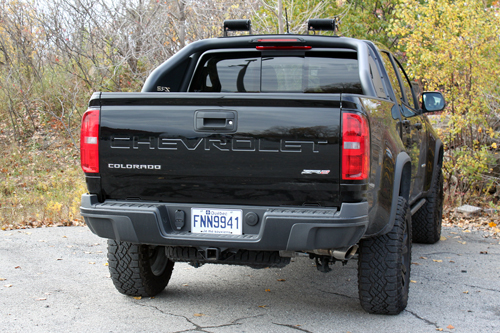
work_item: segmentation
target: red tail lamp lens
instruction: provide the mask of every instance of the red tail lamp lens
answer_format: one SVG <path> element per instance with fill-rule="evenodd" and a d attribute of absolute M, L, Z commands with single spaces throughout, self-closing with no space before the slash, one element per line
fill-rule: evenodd
<path fill-rule="evenodd" d="M 363 180 L 368 178 L 369 174 L 370 148 L 369 126 L 367 120 L 363 115 L 355 113 L 343 113 L 342 120 L 342 180 Z"/>
<path fill-rule="evenodd" d="M 99 171 L 99 110 L 89 110 L 84 113 L 82 120 L 80 143 L 81 163 L 82 170 L 87 173 L 98 173 Z"/>

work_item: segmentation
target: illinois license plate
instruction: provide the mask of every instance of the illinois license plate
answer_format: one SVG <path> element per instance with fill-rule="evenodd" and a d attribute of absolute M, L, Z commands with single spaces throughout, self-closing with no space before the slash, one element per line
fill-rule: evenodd
<path fill-rule="evenodd" d="M 242 235 L 242 210 L 232 209 L 219 209 L 197 208 L 191 208 L 191 233 L 224 234 Z"/>

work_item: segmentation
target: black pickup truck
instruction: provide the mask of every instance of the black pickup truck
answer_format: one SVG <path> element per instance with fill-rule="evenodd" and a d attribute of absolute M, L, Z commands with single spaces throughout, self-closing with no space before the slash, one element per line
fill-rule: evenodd
<path fill-rule="evenodd" d="M 81 162 L 89 191 L 82 196 L 81 213 L 92 232 L 108 240 L 108 257 L 111 277 L 117 289 L 126 295 L 152 296 L 161 292 L 168 284 L 175 262 L 187 262 L 196 267 L 207 263 L 245 265 L 255 268 L 283 267 L 295 256 L 310 256 L 320 271 L 329 272 L 331 263 L 345 262 L 353 257 L 358 261 L 359 296 L 362 307 L 370 313 L 397 314 L 406 307 L 408 299 L 412 242 L 435 243 L 440 239 L 442 204 L 442 144 L 424 113 L 442 110 L 446 104 L 440 92 L 418 92 L 395 57 L 372 42 L 334 36 L 308 35 L 245 35 L 202 40 L 188 45 L 153 71 L 139 93 L 94 93 L 82 121 L 81 140 Z M 309 31 L 335 29 L 335 20 L 309 20 Z M 249 29 L 249 20 L 225 21 L 224 31 Z"/>

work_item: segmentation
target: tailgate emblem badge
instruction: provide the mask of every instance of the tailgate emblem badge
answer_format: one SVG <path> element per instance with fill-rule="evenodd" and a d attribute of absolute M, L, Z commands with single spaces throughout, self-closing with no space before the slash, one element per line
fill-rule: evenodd
<path fill-rule="evenodd" d="M 303 170 L 301 174 L 304 175 L 310 175 L 314 174 L 323 175 L 328 175 L 330 172 L 330 170 L 305 170 L 307 169 Z"/>

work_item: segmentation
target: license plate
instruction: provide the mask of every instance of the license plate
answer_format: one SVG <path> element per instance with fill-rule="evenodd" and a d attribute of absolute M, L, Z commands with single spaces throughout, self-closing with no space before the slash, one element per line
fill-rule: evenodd
<path fill-rule="evenodd" d="M 242 210 L 198 208 L 191 208 L 191 233 L 224 234 L 242 235 Z"/>

